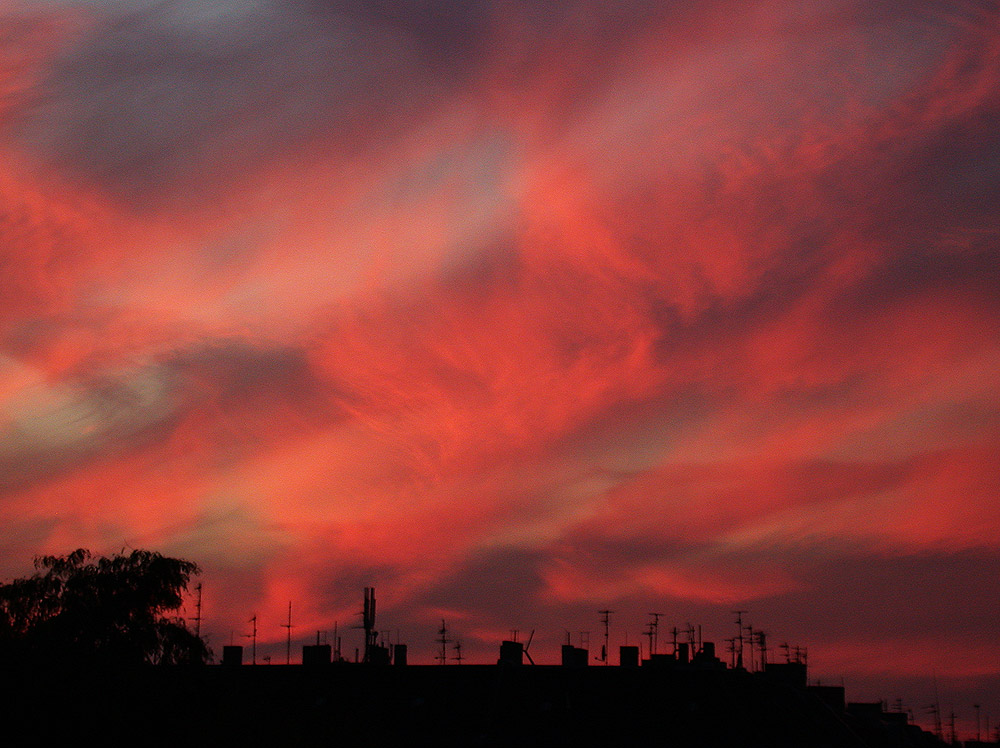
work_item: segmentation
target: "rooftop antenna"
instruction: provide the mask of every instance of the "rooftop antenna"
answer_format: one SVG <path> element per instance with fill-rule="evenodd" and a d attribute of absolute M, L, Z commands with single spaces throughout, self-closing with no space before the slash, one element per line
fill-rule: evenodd
<path fill-rule="evenodd" d="M 598 611 L 601 616 L 601 621 L 604 627 L 604 642 L 599 659 L 605 665 L 609 664 L 608 650 L 609 646 L 610 615 L 613 611 L 605 609 Z"/>
<path fill-rule="evenodd" d="M 257 617 L 255 613 L 249 621 L 252 625 L 252 630 L 250 634 L 244 634 L 244 637 L 252 639 L 252 664 L 256 665 L 256 648 L 257 626 Z"/>
<path fill-rule="evenodd" d="M 943 740 L 943 732 L 940 711 L 938 704 L 937 703 L 924 707 L 924 712 L 932 715 L 934 722 L 934 734 L 941 740 Z"/>
<path fill-rule="evenodd" d="M 754 671 L 755 666 L 754 647 L 754 631 L 751 624 L 744 626 L 747 633 L 747 639 L 749 644 L 750 662 L 750 672 Z"/>
<path fill-rule="evenodd" d="M 364 657 L 363 661 L 367 663 L 371 661 L 372 651 L 376 643 L 377 634 L 375 630 L 376 603 L 374 587 L 364 587 L 363 627 L 365 632 Z"/>
<path fill-rule="evenodd" d="M 649 632 L 648 633 L 650 640 L 651 654 L 658 654 L 658 632 L 659 620 L 665 614 L 661 613 L 650 613 L 648 614 L 652 619 L 648 625 Z"/>
<path fill-rule="evenodd" d="M 456 640 L 454 644 L 455 656 L 454 654 L 453 660 L 460 666 L 463 660 L 462 649 L 462 644 L 460 640 Z"/>
<path fill-rule="evenodd" d="M 738 635 L 736 639 L 736 667 L 743 668 L 743 656 L 744 636 L 743 615 L 749 611 L 743 610 L 736 610 L 731 612 L 736 616 L 736 621 L 738 629 Z"/>
<path fill-rule="evenodd" d="M 976 714 L 976 739 L 977 743 L 981 741 L 981 727 L 980 712 L 981 708 L 979 703 L 972 704 Z"/>
<path fill-rule="evenodd" d="M 447 646 L 452 640 L 448 638 L 448 630 L 444 619 L 442 619 L 441 626 L 438 633 L 439 637 L 436 641 L 440 644 L 441 648 L 440 653 L 437 658 L 442 666 L 447 663 Z"/>
<path fill-rule="evenodd" d="M 672 638 L 673 654 L 675 659 L 678 653 L 678 636 L 679 630 L 675 625 L 671 630 Z"/>
<path fill-rule="evenodd" d="M 695 650 L 696 641 L 695 634 L 695 630 L 694 626 L 690 623 L 688 623 L 684 631 L 687 635 L 691 654 L 693 654 Z"/>
<path fill-rule="evenodd" d="M 523 654 L 527 657 L 530 664 L 535 665 L 534 661 L 529 652 L 530 645 L 532 641 L 535 632 L 534 628 L 531 632 L 523 650 Z"/>
<path fill-rule="evenodd" d="M 766 671 L 767 663 L 767 644 L 766 633 L 763 631 L 756 631 L 755 633 L 758 649 L 760 653 L 761 669 Z"/>
<path fill-rule="evenodd" d="M 193 620 L 195 623 L 195 634 L 197 638 L 200 638 L 200 632 L 202 617 L 201 613 L 202 611 L 202 583 L 200 582 L 194 587 L 197 594 L 196 599 L 196 615 L 188 620 Z"/>
<path fill-rule="evenodd" d="M 790 646 L 787 642 L 783 642 L 779 645 L 779 649 L 783 651 L 785 659 L 786 664 L 790 664 L 791 660 L 790 650 Z"/>
<path fill-rule="evenodd" d="M 290 664 L 291 643 L 290 639 L 291 631 L 293 627 L 292 622 L 292 614 L 291 616 L 292 604 L 290 600 L 288 604 L 287 623 L 280 625 L 287 629 L 286 646 L 286 665 Z"/>
<path fill-rule="evenodd" d="M 342 659 L 341 654 L 341 640 L 338 634 L 338 623 L 336 620 L 334 623 L 334 661 L 339 661 Z"/>

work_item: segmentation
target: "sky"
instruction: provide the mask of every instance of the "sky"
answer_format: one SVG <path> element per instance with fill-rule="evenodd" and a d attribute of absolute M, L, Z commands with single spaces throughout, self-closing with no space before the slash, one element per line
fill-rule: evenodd
<path fill-rule="evenodd" d="M 532 631 L 535 660 L 555 662 L 567 632 L 589 631 L 592 653 L 602 637 L 598 610 L 611 608 L 611 644 L 637 643 L 652 611 L 664 613 L 661 631 L 697 623 L 723 650 L 737 610 L 776 641 L 808 646 L 812 678 L 846 684 L 849 699 L 902 699 L 925 723 L 935 688 L 967 724 L 975 701 L 1000 724 L 1000 120 L 1000 6 L 995 2 L 816 0 L 560 0 L 0 0 L 0 578 L 30 574 L 35 554 L 147 548 L 196 561 L 203 570 L 205 628 L 216 651 L 260 624 L 260 650 L 283 662 L 288 601 L 297 645 L 338 624 L 347 652 L 358 646 L 362 587 L 377 587 L 379 625 L 410 645 L 410 661 L 431 662 L 442 618 L 472 661 L 490 662 L 511 630 Z"/>

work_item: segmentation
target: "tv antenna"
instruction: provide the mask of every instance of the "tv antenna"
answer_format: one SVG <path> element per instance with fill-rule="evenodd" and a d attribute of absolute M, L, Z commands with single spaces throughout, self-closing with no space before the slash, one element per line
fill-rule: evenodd
<path fill-rule="evenodd" d="M 755 633 L 758 649 L 760 653 L 761 666 L 762 670 L 766 670 L 767 666 L 767 643 L 766 632 L 757 630 Z"/>
<path fill-rule="evenodd" d="M 736 663 L 736 667 L 743 668 L 744 625 L 742 616 L 749 611 L 743 610 L 736 610 L 731 612 L 736 616 L 736 621 L 738 629 L 738 635 L 735 643 Z"/>
<path fill-rule="evenodd" d="M 649 640 L 650 650 L 651 655 L 658 653 L 658 632 L 659 620 L 665 614 L 661 613 L 649 613 L 648 615 L 653 619 L 647 624 L 647 630 L 646 634 Z"/>
<path fill-rule="evenodd" d="M 363 662 L 368 663 L 371 661 L 372 651 L 377 643 L 377 633 L 375 629 L 376 606 L 375 587 L 364 587 L 363 628 L 365 633 L 364 656 Z"/>
<path fill-rule="evenodd" d="M 440 653 L 437 658 L 440 660 L 440 664 L 443 665 L 447 664 L 447 645 L 453 641 L 448 636 L 448 631 L 445 620 L 442 618 L 441 627 L 438 632 L 439 637 L 436 641 L 440 644 L 441 648 Z"/>
<path fill-rule="evenodd" d="M 598 611 L 601 616 L 601 622 L 604 628 L 604 643 L 602 646 L 601 655 L 597 659 L 605 665 L 609 664 L 608 650 L 609 646 L 610 615 L 615 611 L 613 611 L 606 609 Z"/>
<path fill-rule="evenodd" d="M 195 633 L 197 638 L 200 638 L 200 632 L 202 617 L 202 584 L 200 581 L 195 588 L 196 593 L 197 593 L 195 606 L 196 610 L 196 615 L 188 620 L 195 621 Z"/>
<path fill-rule="evenodd" d="M 463 660 L 462 649 L 462 644 L 461 640 L 455 640 L 454 645 L 455 654 L 452 659 L 460 666 Z"/>
<path fill-rule="evenodd" d="M 684 631 L 687 635 L 691 655 L 695 654 L 696 646 L 696 635 L 695 637 L 696 629 L 689 621 Z"/>
<path fill-rule="evenodd" d="M 292 622 L 292 604 L 289 600 L 288 606 L 287 623 L 280 625 L 286 629 L 287 633 L 286 640 L 286 665 L 290 664 L 291 642 L 291 631 L 293 627 Z"/>
<path fill-rule="evenodd" d="M 532 641 L 535 630 L 533 629 L 530 633 L 529 637 L 523 648 L 523 654 L 527 657 L 530 664 L 535 665 L 534 661 L 529 652 L 530 645 Z"/>
<path fill-rule="evenodd" d="M 257 627 L 257 616 L 255 613 L 249 621 L 252 625 L 252 629 L 250 634 L 244 634 L 244 638 L 250 638 L 252 643 L 252 664 L 256 665 L 256 649 Z"/>

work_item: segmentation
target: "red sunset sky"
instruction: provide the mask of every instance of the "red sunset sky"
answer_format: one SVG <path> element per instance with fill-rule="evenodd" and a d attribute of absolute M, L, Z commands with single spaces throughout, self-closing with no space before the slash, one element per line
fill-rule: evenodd
<path fill-rule="evenodd" d="M 808 645 L 813 677 L 846 684 L 849 699 L 901 698 L 923 718 L 934 691 L 967 722 L 977 701 L 1000 723 L 1000 12 L 997 2 L 814 0 L 562 0 L 0 0 L 0 578 L 29 574 L 34 554 L 144 547 L 194 560 L 204 568 L 206 628 L 217 651 L 259 616 L 263 651 L 283 661 L 285 607 L 292 600 L 299 644 L 321 631 L 358 624 L 362 586 L 377 586 L 381 627 L 399 631 L 416 662 L 430 662 L 443 616 L 472 660 L 491 661 L 509 629 L 535 630 L 535 659 L 554 662 L 565 630 L 599 632 L 598 609 L 612 608 L 612 644 L 637 641 L 651 611 L 665 612 L 664 626 L 703 623 L 706 639 L 725 640 L 737 607 L 776 641 Z"/>

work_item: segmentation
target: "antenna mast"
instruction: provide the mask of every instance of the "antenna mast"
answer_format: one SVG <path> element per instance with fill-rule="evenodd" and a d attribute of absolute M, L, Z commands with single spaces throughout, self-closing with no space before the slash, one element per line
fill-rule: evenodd
<path fill-rule="evenodd" d="M 648 629 L 647 635 L 650 641 L 650 654 L 658 654 L 658 632 L 659 620 L 665 614 L 661 613 L 649 613 L 652 619 L 647 625 Z"/>
<path fill-rule="evenodd" d="M 290 643 L 291 630 L 293 627 L 291 614 L 292 604 L 289 600 L 288 607 L 287 623 L 281 626 L 287 629 L 286 646 L 286 665 L 290 663 L 291 641 Z"/>
<path fill-rule="evenodd" d="M 736 668 L 743 668 L 744 625 L 742 617 L 746 610 L 731 611 L 737 616 L 736 621 L 738 628 L 738 635 L 734 641 L 734 645 L 736 660 Z"/>
<path fill-rule="evenodd" d="M 256 649 L 257 627 L 257 617 L 255 613 L 249 621 L 252 625 L 252 630 L 250 634 L 245 634 L 244 637 L 251 638 L 252 644 L 252 664 L 256 665 Z"/>
<path fill-rule="evenodd" d="M 364 587 L 364 594 L 363 626 L 365 633 L 364 656 L 363 661 L 366 663 L 370 662 L 372 651 L 376 643 L 375 621 L 376 609 L 375 589 L 372 587 Z"/>
<path fill-rule="evenodd" d="M 200 581 L 195 588 L 196 593 L 197 593 L 195 606 L 196 608 L 196 615 L 188 620 L 195 621 L 195 633 L 197 638 L 200 638 L 200 632 L 202 617 L 201 613 L 202 609 L 202 584 Z"/>
<path fill-rule="evenodd" d="M 447 646 L 452 640 L 448 636 L 448 631 L 445 620 L 442 618 L 441 627 L 438 632 L 439 637 L 436 641 L 440 644 L 441 648 L 440 653 L 436 659 L 439 659 L 441 665 L 445 665 L 447 662 Z"/>
<path fill-rule="evenodd" d="M 609 646 L 610 615 L 613 611 L 606 609 L 598 611 L 601 616 L 601 621 L 604 627 L 604 642 L 599 660 L 605 665 L 609 664 L 608 650 Z"/>

